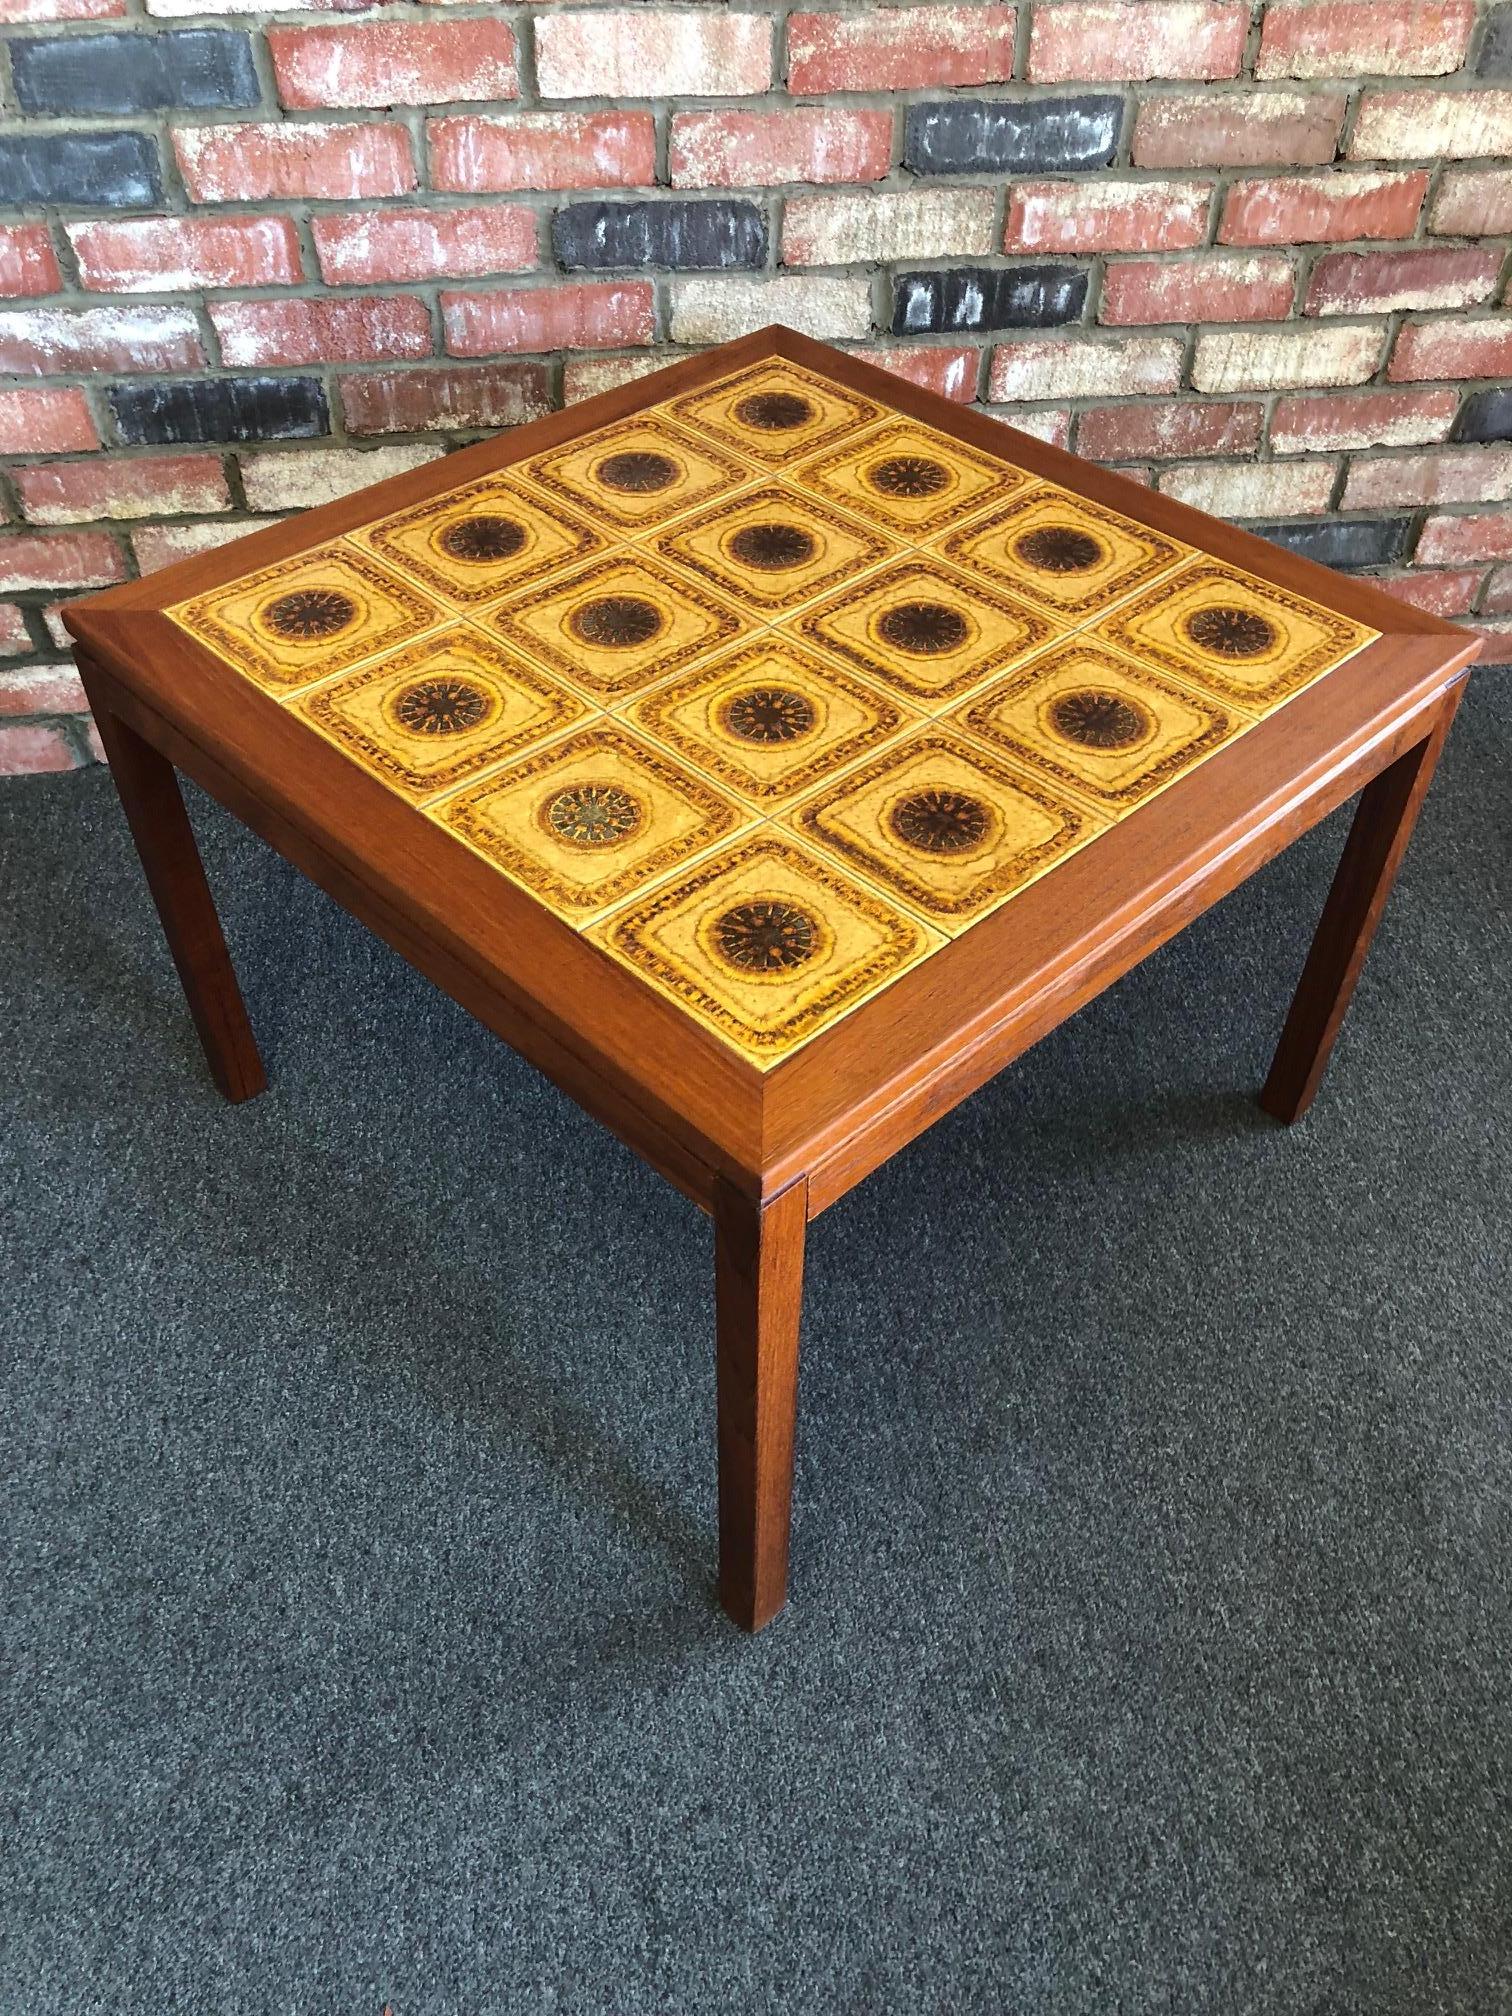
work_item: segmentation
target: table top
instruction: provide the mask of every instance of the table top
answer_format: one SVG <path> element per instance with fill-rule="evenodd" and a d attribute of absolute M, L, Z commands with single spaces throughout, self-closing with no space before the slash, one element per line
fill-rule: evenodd
<path fill-rule="evenodd" d="M 76 634 L 122 666 L 121 632 L 90 616 L 121 602 L 167 620 L 230 708 L 231 686 L 256 696 L 428 824 L 761 1076 L 914 977 L 944 965 L 963 940 L 1011 947 L 1013 915 L 1040 937 L 1057 901 L 1081 912 L 1098 880 L 1071 870 L 1094 856 L 1107 879 L 1139 834 L 1154 842 L 1149 806 L 1214 766 L 1232 807 L 1235 744 L 1251 736 L 1276 767 L 1275 720 L 1395 630 L 1433 645 L 1421 667 L 1470 654 L 1463 634 L 1051 449 L 785 331 L 773 330 L 461 455 L 394 483 L 76 608 Z M 1319 748 L 1299 709 L 1297 766 Z"/>

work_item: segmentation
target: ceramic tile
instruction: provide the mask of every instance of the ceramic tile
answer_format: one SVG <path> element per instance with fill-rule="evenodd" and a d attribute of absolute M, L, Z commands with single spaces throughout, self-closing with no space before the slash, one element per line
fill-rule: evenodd
<path fill-rule="evenodd" d="M 791 481 L 871 523 L 883 524 L 911 540 L 920 540 L 1009 500 L 1034 482 L 1025 472 L 987 456 L 919 422 L 908 420 L 882 427 L 861 440 L 803 463 L 791 476 Z"/>
<path fill-rule="evenodd" d="M 950 718 L 1001 750 L 1115 813 L 1133 809 L 1243 730 L 1248 721 L 1197 692 L 1113 650 L 1096 638 L 1080 635 L 1038 657 L 965 703 Z"/>
<path fill-rule="evenodd" d="M 199 597 L 169 607 L 166 613 L 174 622 L 262 688 L 275 692 L 293 691 L 419 635 L 446 620 L 446 612 L 401 577 L 366 556 L 332 544 L 250 574 Z"/>
<path fill-rule="evenodd" d="M 624 698 L 688 666 L 706 654 L 751 632 L 757 624 L 695 581 L 666 569 L 652 555 L 622 547 L 582 569 L 511 597 L 481 620 L 510 644 L 526 652 L 603 703 Z"/>
<path fill-rule="evenodd" d="M 570 922 L 581 924 L 751 822 L 751 812 L 617 721 L 602 717 L 432 805 L 430 814 Z"/>
<path fill-rule="evenodd" d="M 442 602 L 469 609 L 607 550 L 610 537 L 511 479 L 503 476 L 479 482 L 351 533 L 348 540 L 413 577 Z"/>
<path fill-rule="evenodd" d="M 1086 623 L 1192 554 L 1194 550 L 1127 517 L 1053 486 L 1040 484 L 968 527 L 954 530 L 933 542 L 933 548 L 977 579 L 1009 592 L 1076 625 Z"/>
<path fill-rule="evenodd" d="M 902 973 L 943 941 L 926 924 L 771 828 L 763 827 L 617 910 L 589 935 L 759 1065 L 768 1067 Z"/>
<path fill-rule="evenodd" d="M 798 606 L 904 548 L 884 535 L 870 532 L 780 483 L 741 492 L 646 542 L 658 555 L 692 572 L 730 600 L 767 620 Z"/>
<path fill-rule="evenodd" d="M 626 717 L 671 746 L 681 757 L 765 810 L 777 807 L 863 756 L 918 719 L 914 713 L 797 640 L 768 629 L 748 644 L 721 654 L 629 705 Z"/>
<path fill-rule="evenodd" d="M 598 525 L 616 529 L 619 535 L 660 525 L 739 486 L 755 472 L 718 446 L 697 440 L 653 414 L 628 418 L 520 464 L 522 473 L 548 495 Z"/>
<path fill-rule="evenodd" d="M 1295 594 L 1216 561 L 1203 560 L 1184 568 L 1104 618 L 1095 633 L 1139 658 L 1149 660 L 1217 698 L 1254 714 L 1263 714 L 1354 653 L 1380 633 Z"/>
<path fill-rule="evenodd" d="M 808 456 L 884 419 L 887 408 L 783 359 L 746 368 L 713 385 L 668 401 L 661 410 L 676 422 L 753 462 L 767 467 L 788 467 L 799 457 Z"/>
<path fill-rule="evenodd" d="M 456 624 L 306 692 L 295 704 L 296 711 L 355 760 L 413 800 L 433 796 L 561 731 L 590 713 L 589 704 L 531 664 L 467 625 Z"/>
<path fill-rule="evenodd" d="M 989 912 L 1105 827 L 1106 820 L 1021 769 L 1010 768 L 951 728 L 931 723 L 805 800 L 785 819 L 805 840 L 862 873 L 953 936 Z"/>
<path fill-rule="evenodd" d="M 1059 629 L 1045 615 L 962 576 L 926 554 L 915 553 L 809 608 L 783 626 L 843 658 L 908 701 L 928 711 L 938 711 L 964 696 L 969 690 L 1049 642 Z"/>

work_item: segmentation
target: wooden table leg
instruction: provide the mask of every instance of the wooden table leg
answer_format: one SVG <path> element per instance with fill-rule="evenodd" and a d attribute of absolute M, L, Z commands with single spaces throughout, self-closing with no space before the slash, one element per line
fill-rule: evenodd
<path fill-rule="evenodd" d="M 226 1099 L 240 1103 L 265 1089 L 266 1077 L 172 764 L 119 717 L 95 702 L 93 709 L 102 744 L 214 1081 Z"/>
<path fill-rule="evenodd" d="M 763 1206 L 724 1183 L 715 1197 L 720 1599 L 730 1617 L 747 1631 L 758 1631 L 782 1609 L 786 1596 L 802 1286 L 807 1214 L 807 1182 L 800 1179 Z"/>
<path fill-rule="evenodd" d="M 1289 1125 L 1305 1115 L 1316 1094 L 1380 918 L 1394 882 L 1463 689 L 1462 681 L 1445 701 L 1432 732 L 1380 773 L 1363 792 L 1259 1102 L 1265 1112 Z"/>

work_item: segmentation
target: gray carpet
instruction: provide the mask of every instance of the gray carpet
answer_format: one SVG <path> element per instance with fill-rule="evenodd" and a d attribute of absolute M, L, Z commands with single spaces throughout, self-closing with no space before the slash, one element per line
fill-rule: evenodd
<path fill-rule="evenodd" d="M 811 1235 L 791 1607 L 753 1642 L 713 1607 L 711 1235 L 695 1210 L 212 806 L 194 808 L 274 1084 L 239 1111 L 210 1089 L 104 775 L 0 788 L 4 1134 L 0 1141 L 6 1442 L 0 2010 L 49 2012 L 574 2012 L 1345 2016 L 1512 2008 L 1512 1075 L 1512 685 L 1493 673 L 1471 692 L 1319 1106 L 1289 1134 L 1251 1105 L 1343 831 L 1331 821 L 820 1220 Z"/>

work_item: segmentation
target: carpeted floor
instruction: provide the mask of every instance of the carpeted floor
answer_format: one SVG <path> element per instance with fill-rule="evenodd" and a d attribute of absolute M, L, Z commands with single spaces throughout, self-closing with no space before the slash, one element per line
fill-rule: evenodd
<path fill-rule="evenodd" d="M 791 1607 L 763 1638 L 742 1639 L 713 1608 L 711 1235 L 696 1211 L 213 807 L 194 806 L 273 1084 L 252 1106 L 222 1106 L 204 1074 L 106 776 L 0 787 L 0 999 L 6 1054 L 0 1159 L 5 1421 L 0 2007 L 6 2016 L 431 2012 L 1070 2016 L 1398 2016 L 1512 2008 L 1512 684 L 1488 674 L 1468 700 L 1321 1100 L 1303 1129 L 1276 1130 L 1251 1105 L 1343 831 L 1324 827 L 824 1217 L 811 1233 Z"/>

